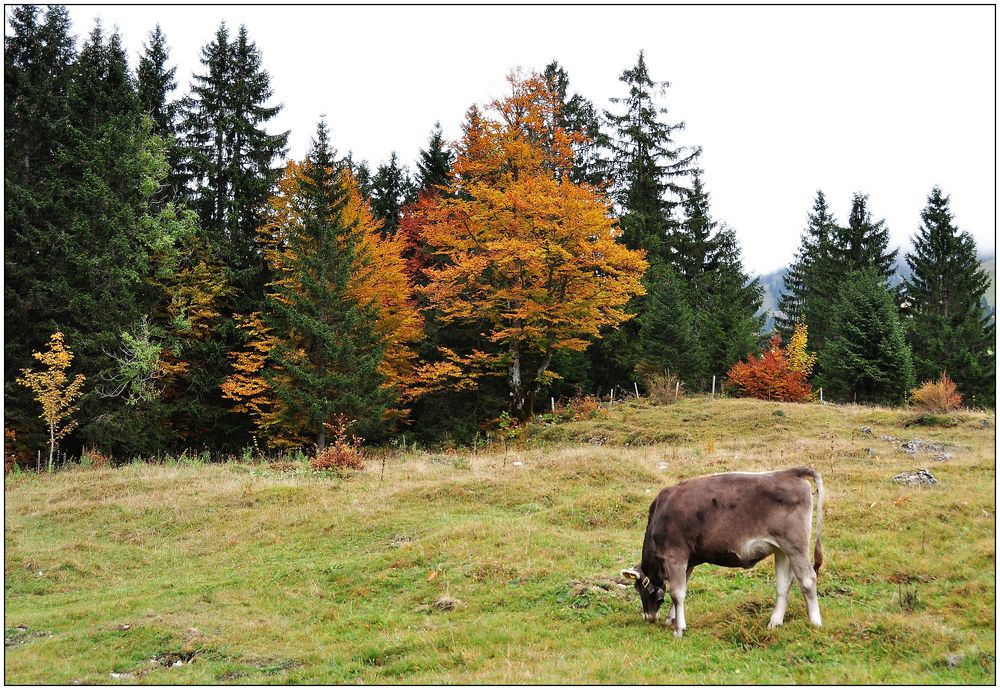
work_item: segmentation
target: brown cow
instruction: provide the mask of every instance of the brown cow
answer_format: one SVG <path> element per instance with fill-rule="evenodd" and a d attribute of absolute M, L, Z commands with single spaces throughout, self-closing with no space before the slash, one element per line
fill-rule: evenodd
<path fill-rule="evenodd" d="M 810 621 L 819 627 L 822 623 L 816 593 L 817 576 L 822 562 L 821 532 L 824 491 L 820 474 L 809 466 L 770 472 L 730 472 L 691 479 L 662 490 L 651 503 L 640 565 L 622 571 L 622 575 L 634 580 L 642 602 L 644 619 L 655 622 L 668 585 L 672 602 L 670 617 L 679 638 L 685 628 L 684 604 L 687 582 L 694 567 L 703 563 L 732 567 L 750 568 L 769 555 L 775 554 L 777 600 L 768 628 L 782 625 L 793 574 L 805 596 Z M 813 564 L 809 563 L 808 555 L 812 513 L 812 492 L 808 477 L 815 480 L 817 488 L 817 532 Z"/>

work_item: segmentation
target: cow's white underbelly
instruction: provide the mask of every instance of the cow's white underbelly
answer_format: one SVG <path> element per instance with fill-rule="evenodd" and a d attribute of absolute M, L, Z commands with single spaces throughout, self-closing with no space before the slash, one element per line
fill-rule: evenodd
<path fill-rule="evenodd" d="M 770 536 L 750 539 L 745 541 L 737 552 L 737 555 L 742 559 L 749 561 L 756 561 L 774 553 L 778 548 L 777 544 Z"/>

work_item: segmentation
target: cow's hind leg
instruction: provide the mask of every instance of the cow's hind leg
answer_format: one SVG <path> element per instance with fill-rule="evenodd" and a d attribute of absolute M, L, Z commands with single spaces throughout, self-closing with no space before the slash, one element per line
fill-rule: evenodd
<path fill-rule="evenodd" d="M 686 627 L 684 607 L 687 585 L 687 577 L 690 571 L 686 567 L 686 563 L 673 562 L 668 558 L 666 564 L 667 574 L 672 605 L 674 632 L 674 637 L 681 637 Z"/>
<path fill-rule="evenodd" d="M 805 553 L 787 554 L 791 562 L 792 571 L 806 600 L 809 618 L 811 623 L 817 626 L 822 626 L 822 621 L 818 603 L 816 574 L 812 564 Z"/>
<path fill-rule="evenodd" d="M 779 548 L 775 553 L 775 555 L 776 604 L 767 628 L 774 628 L 783 625 L 787 604 L 787 600 L 792 580 L 791 561 Z"/>

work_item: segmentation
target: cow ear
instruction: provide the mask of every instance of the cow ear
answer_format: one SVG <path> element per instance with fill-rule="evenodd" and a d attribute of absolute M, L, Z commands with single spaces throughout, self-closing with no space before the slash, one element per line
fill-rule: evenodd
<path fill-rule="evenodd" d="M 626 578 L 634 580 L 638 580 L 641 576 L 641 573 L 635 568 L 630 568 L 621 570 L 621 575 Z"/>

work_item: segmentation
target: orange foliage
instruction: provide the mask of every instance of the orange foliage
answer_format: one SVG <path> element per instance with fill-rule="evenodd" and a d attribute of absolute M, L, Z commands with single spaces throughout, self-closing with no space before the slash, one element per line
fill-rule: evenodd
<path fill-rule="evenodd" d="M 339 242 L 355 241 L 355 257 L 347 295 L 359 304 L 374 306 L 377 314 L 375 328 L 385 342 L 385 354 L 378 371 L 385 377 L 384 387 L 396 387 L 404 400 L 418 391 L 414 386 L 418 373 L 413 346 L 423 335 L 423 320 L 414 302 L 402 255 L 405 241 L 401 236 L 381 237 L 381 221 L 374 216 L 350 170 L 341 172 L 348 191 L 348 200 L 342 210 L 342 224 L 351 236 L 338 237 Z M 266 369 L 271 377 L 282 377 L 281 369 L 270 364 L 268 355 L 278 343 L 304 355 L 295 333 L 271 334 L 259 314 L 252 314 L 241 322 L 241 327 L 249 338 L 246 348 L 231 354 L 234 372 L 222 386 L 224 397 L 238 402 L 233 410 L 251 414 L 262 434 L 268 436 L 272 445 L 288 447 L 303 445 L 311 434 L 305 423 L 288 419 L 288 412 L 263 376 Z M 276 287 L 298 293 L 301 289 L 297 253 L 310 251 L 309 241 L 300 231 L 302 221 L 297 202 L 303 182 L 308 179 L 308 161 L 291 161 L 277 184 L 278 191 L 270 200 L 272 212 L 268 221 L 258 231 L 258 239 L 272 275 L 270 296 L 279 301 L 288 301 Z M 403 415 L 403 410 L 390 410 L 390 414 Z"/>
<path fill-rule="evenodd" d="M 538 74 L 525 77 L 515 74 L 509 78 L 513 94 L 490 104 L 490 117 L 483 117 L 477 108 L 470 109 L 454 167 L 456 179 L 448 195 L 430 199 L 420 211 L 422 240 L 426 242 L 432 263 L 423 267 L 427 285 L 418 289 L 445 322 L 475 320 L 489 324 L 487 336 L 501 347 L 501 354 L 482 356 L 470 363 L 452 357 L 453 365 L 463 369 L 472 363 L 485 370 L 532 351 L 549 357 L 554 350 L 584 350 L 604 326 L 615 326 L 632 317 L 623 307 L 632 296 L 643 293 L 640 279 L 647 265 L 642 253 L 629 250 L 617 240 L 620 234 L 607 199 L 592 187 L 571 183 L 565 173 L 573 167 L 572 135 L 554 125 L 558 101 Z"/>
<path fill-rule="evenodd" d="M 780 335 L 775 335 L 772 339 L 768 350 L 758 360 L 753 354 L 749 355 L 748 361 L 735 363 L 727 374 L 727 382 L 740 395 L 768 400 L 791 402 L 805 402 L 811 398 L 811 388 L 803 371 L 792 368 L 786 353 L 781 347 Z"/>
<path fill-rule="evenodd" d="M 358 440 L 349 433 L 348 428 L 350 424 L 343 415 L 338 415 L 334 423 L 325 425 L 331 430 L 333 437 L 331 445 L 317 452 L 316 456 L 310 461 L 310 465 L 313 470 L 319 471 L 360 470 L 364 469 L 364 463 Z"/>
<path fill-rule="evenodd" d="M 934 413 L 946 413 L 960 408 L 962 403 L 962 397 L 955 384 L 945 372 L 937 381 L 928 381 L 911 392 L 914 405 L 922 411 Z"/>

